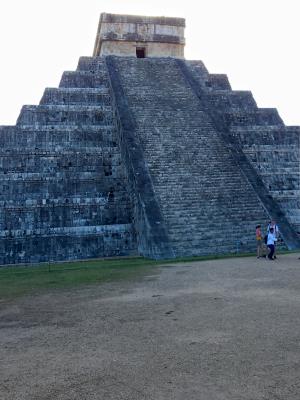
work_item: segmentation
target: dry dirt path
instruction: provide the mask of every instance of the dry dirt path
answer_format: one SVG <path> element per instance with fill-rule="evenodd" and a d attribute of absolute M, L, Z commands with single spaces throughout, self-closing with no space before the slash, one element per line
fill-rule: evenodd
<path fill-rule="evenodd" d="M 24 297 L 0 306 L 0 400 L 100 400 L 298 400 L 300 396 L 300 265 L 299 254 L 281 255 L 275 262 L 250 258 L 240 258 L 180 264 L 158 268 L 154 274 L 133 282 L 122 282 Z"/>

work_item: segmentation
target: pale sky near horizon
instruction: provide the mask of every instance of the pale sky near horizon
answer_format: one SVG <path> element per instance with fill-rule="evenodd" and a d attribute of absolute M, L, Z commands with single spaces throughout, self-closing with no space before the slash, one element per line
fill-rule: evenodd
<path fill-rule="evenodd" d="M 79 57 L 92 55 L 100 12 L 127 14 L 178 17 L 186 18 L 186 44 L 185 55 L 187 59 L 203 60 L 210 73 L 224 73 L 228 75 L 232 88 L 236 90 L 251 90 L 259 107 L 273 107 L 277 108 L 286 125 L 300 125 L 300 110 L 298 97 L 300 92 L 300 59 L 298 52 L 300 33 L 299 13 L 300 5 L 299 0 L 149 0 L 2 0 L 0 4 L 0 42 L 1 54 L 0 87 L 0 125 L 14 125 L 22 106 L 26 104 L 38 104 L 46 87 L 57 87 L 63 71 L 76 69 Z"/>

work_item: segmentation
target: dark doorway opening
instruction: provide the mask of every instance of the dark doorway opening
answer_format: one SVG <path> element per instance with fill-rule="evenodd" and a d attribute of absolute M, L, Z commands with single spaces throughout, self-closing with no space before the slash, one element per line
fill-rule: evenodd
<path fill-rule="evenodd" d="M 141 47 L 137 47 L 136 50 L 136 54 L 137 58 L 145 58 L 146 54 L 145 56 L 146 52 L 146 49 Z"/>

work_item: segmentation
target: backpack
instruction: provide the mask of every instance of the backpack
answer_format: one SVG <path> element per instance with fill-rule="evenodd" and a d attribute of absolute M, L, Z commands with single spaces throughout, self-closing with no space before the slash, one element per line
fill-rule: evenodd
<path fill-rule="evenodd" d="M 268 237 L 267 233 L 264 237 L 264 243 L 267 244 Z"/>

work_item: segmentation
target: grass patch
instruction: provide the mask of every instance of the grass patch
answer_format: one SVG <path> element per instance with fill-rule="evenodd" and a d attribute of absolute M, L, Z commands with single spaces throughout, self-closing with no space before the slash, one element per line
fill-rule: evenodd
<path fill-rule="evenodd" d="M 46 264 L 42 264 L 34 266 L 5 267 L 0 269 L 0 300 L 6 299 L 39 292 L 43 290 L 76 287 L 80 285 L 89 285 L 112 281 L 116 281 L 124 279 L 133 279 L 142 276 L 151 271 L 156 262 L 154 261 L 140 258 L 124 259 L 94 260 L 89 261 L 68 263 Z"/>
<path fill-rule="evenodd" d="M 99 284 L 104 282 L 136 279 L 150 273 L 155 273 L 155 266 L 178 263 L 199 261 L 203 261 L 228 258 L 253 256 L 256 254 L 250 253 L 240 253 L 236 254 L 214 255 L 181 258 L 169 260 L 158 261 L 147 259 L 141 257 L 112 259 L 104 259 L 85 261 L 45 264 L 40 264 L 32 266 L 4 267 L 0 268 L 0 300 L 18 297 L 23 295 L 36 293 L 49 289 L 59 289 L 75 287 L 82 285 L 86 285 Z"/>

